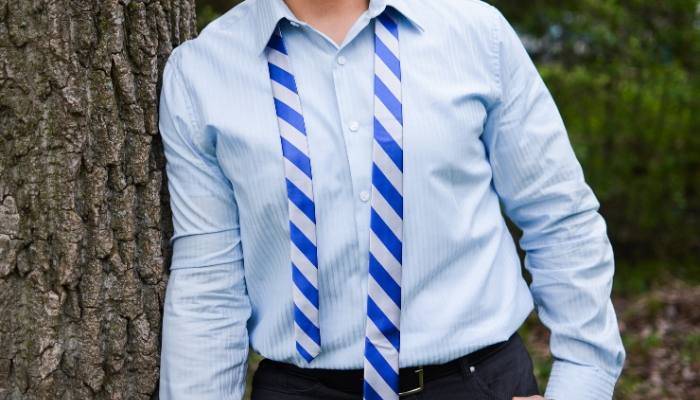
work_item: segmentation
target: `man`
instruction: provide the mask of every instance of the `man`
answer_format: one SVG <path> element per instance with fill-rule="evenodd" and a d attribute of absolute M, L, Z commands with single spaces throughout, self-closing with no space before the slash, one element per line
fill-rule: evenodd
<path fill-rule="evenodd" d="M 610 399 L 625 357 L 610 296 L 614 265 L 612 251 L 595 196 L 585 182 L 555 104 L 511 26 L 496 9 L 482 2 L 467 0 L 246 0 L 209 25 L 198 37 L 175 48 L 164 70 L 160 115 L 174 225 L 172 265 L 165 301 L 160 394 L 162 399 L 240 399 L 243 395 L 249 346 L 265 357 L 253 379 L 252 399 L 541 399 L 532 371 L 532 362 L 516 331 L 536 304 L 539 317 L 550 329 L 554 361 L 545 396 L 557 400 Z M 529 288 L 521 274 L 519 259 L 500 208 L 524 231 L 521 242 L 533 280 Z"/>

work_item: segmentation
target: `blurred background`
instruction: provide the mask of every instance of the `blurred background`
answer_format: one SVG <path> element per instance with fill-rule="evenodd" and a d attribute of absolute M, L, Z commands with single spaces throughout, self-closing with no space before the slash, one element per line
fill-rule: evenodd
<path fill-rule="evenodd" d="M 517 30 L 559 106 L 587 180 L 599 199 L 616 255 L 616 272 L 613 297 L 628 356 L 616 393 L 617 399 L 700 399 L 700 204 L 700 2 L 696 0 L 576 0 L 495 0 L 489 2 L 499 8 Z M 536 366 L 540 384 L 544 389 L 551 364 L 547 331 L 533 314 L 521 331 L 528 341 Z M 212 20 L 239 2 L 230 0 L 197 0 L 197 20 L 200 31 Z M 256 356 L 251 358 L 251 369 L 255 368 Z"/>

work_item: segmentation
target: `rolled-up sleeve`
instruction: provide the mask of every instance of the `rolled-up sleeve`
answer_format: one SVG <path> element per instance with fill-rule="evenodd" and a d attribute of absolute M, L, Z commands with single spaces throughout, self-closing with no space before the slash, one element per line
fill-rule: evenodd
<path fill-rule="evenodd" d="M 244 389 L 248 343 L 246 323 L 251 313 L 244 280 L 242 251 L 238 221 L 238 211 L 232 186 L 218 165 L 210 140 L 201 128 L 189 97 L 186 84 L 178 66 L 177 48 L 166 62 L 160 99 L 159 126 L 166 159 L 166 169 L 174 232 L 170 241 L 173 253 L 164 306 L 159 396 L 162 400 L 189 399 L 242 399 Z"/>
<path fill-rule="evenodd" d="M 523 232 L 520 244 L 526 253 L 525 266 L 532 275 L 531 289 L 540 320 L 551 330 L 550 347 L 554 363 L 546 391 L 547 398 L 562 400 L 592 400 L 611 399 L 615 383 L 621 371 L 625 355 L 614 310 L 610 298 L 614 267 L 613 254 L 605 223 L 598 211 L 599 203 L 587 183 L 569 141 L 565 127 L 553 99 L 514 30 L 501 14 L 494 9 L 496 15 L 493 63 L 496 71 L 499 98 L 490 109 L 483 136 L 493 173 L 493 182 L 506 213 Z"/>

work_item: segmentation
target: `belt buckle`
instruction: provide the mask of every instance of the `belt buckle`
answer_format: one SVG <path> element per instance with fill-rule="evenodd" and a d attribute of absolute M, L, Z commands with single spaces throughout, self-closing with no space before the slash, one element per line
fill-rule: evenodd
<path fill-rule="evenodd" d="M 418 367 L 414 372 L 418 374 L 418 387 L 402 392 L 399 392 L 399 396 L 405 396 L 421 392 L 424 388 L 424 374 L 423 367 Z"/>

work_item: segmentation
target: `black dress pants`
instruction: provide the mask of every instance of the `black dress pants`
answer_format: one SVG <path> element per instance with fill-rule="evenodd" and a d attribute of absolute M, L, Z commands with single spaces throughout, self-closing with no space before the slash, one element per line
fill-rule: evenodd
<path fill-rule="evenodd" d="M 483 359 L 473 364 L 469 364 L 460 358 L 459 368 L 452 373 L 425 381 L 423 390 L 417 393 L 401 397 L 401 399 L 462 400 L 511 400 L 513 396 L 525 397 L 540 394 L 533 370 L 532 360 L 519 335 L 515 333 L 503 346 Z M 351 393 L 327 386 L 301 368 L 281 368 L 279 363 L 269 360 L 263 360 L 253 377 L 252 400 L 357 400 L 362 398 L 361 393 Z"/>

